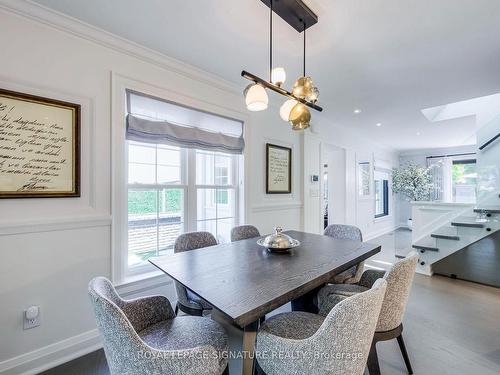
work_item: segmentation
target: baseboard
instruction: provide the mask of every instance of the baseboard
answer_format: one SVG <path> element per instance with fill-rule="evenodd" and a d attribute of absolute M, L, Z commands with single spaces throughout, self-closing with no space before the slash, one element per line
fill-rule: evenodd
<path fill-rule="evenodd" d="M 97 328 L 75 336 L 74 336 L 21 355 L 13 358 L 0 362 L 0 375 L 34 375 L 99 349 L 103 346 Z"/>

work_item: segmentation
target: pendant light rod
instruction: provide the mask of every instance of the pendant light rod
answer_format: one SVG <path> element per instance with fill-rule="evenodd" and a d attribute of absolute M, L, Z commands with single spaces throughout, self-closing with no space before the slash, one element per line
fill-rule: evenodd
<path fill-rule="evenodd" d="M 307 106 L 320 112 L 323 111 L 323 108 L 319 106 L 304 99 L 296 97 L 290 92 L 278 86 L 264 80 L 244 70 L 241 72 L 241 76 L 247 79 L 263 86 L 267 88 L 284 96 L 286 96 L 299 102 Z"/>
<path fill-rule="evenodd" d="M 303 34 L 304 32 L 303 39 L 303 75 L 305 78 L 306 74 L 306 25 L 304 22 L 304 27 Z"/>

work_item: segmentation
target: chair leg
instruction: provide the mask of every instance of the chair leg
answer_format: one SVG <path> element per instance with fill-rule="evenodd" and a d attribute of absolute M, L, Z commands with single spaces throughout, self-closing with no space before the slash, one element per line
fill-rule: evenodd
<path fill-rule="evenodd" d="M 398 343 L 404 360 L 409 374 L 413 374 L 413 372 L 410 361 L 404 342 L 404 341 L 401 333 L 397 338 Z"/>
<path fill-rule="evenodd" d="M 368 358 L 367 365 L 369 371 L 369 375 L 380 375 L 380 369 L 379 365 L 377 352 L 376 347 L 376 342 L 374 341 L 373 340 L 370 350 Z"/>

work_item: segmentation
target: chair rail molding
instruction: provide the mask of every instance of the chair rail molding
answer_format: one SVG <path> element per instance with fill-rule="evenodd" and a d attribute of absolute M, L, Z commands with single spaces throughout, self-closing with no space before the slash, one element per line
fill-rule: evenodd
<path fill-rule="evenodd" d="M 24 221 L 10 222 L 0 222 L 0 236 L 33 233 L 47 232 L 96 227 L 111 226 L 111 215 L 107 214 L 94 214 L 92 215 L 83 215 L 67 217 L 62 216 L 55 218 Z"/>
<path fill-rule="evenodd" d="M 303 202 L 297 201 L 293 201 L 289 202 L 270 202 L 265 204 L 261 204 L 252 206 L 251 210 L 254 212 L 265 212 L 281 210 L 287 210 L 302 209 L 303 207 Z"/>

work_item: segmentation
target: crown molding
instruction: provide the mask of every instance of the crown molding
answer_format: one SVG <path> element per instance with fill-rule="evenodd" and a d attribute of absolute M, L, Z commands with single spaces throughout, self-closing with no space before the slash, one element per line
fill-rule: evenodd
<path fill-rule="evenodd" d="M 62 13 L 29 0 L 0 0 L 0 9 L 40 23 L 58 30 L 64 32 L 68 33 L 86 40 L 157 66 L 190 79 L 196 80 L 217 88 L 223 91 L 241 94 L 240 89 L 237 85 L 219 76 L 178 60 L 166 55 L 79 20 L 66 14 Z"/>

